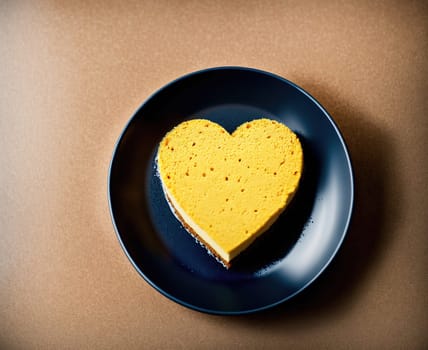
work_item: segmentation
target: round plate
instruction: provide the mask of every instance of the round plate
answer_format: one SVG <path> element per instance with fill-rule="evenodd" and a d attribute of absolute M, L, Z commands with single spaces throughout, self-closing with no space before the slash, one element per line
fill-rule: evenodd
<path fill-rule="evenodd" d="M 354 195 L 351 162 L 344 142 L 333 120 L 317 101 L 301 88 L 280 77 L 264 71 L 239 67 L 219 67 L 196 72 L 175 80 L 158 91 L 142 104 L 127 124 L 116 145 L 109 172 L 109 205 L 117 236 L 128 258 L 144 279 L 165 296 L 183 305 L 199 311 L 220 314 L 240 314 L 253 312 L 274 306 L 297 294 L 310 284 L 328 265 L 336 253 L 344 238 L 350 221 Z M 227 270 L 205 251 L 185 230 L 172 213 L 164 197 L 156 169 L 155 159 L 158 143 L 167 132 L 182 121 L 193 118 L 204 118 L 218 123 L 231 132 L 242 123 L 258 118 L 270 118 L 284 123 L 300 137 L 304 152 L 304 170 L 299 189 L 289 207 L 265 234 Z"/>

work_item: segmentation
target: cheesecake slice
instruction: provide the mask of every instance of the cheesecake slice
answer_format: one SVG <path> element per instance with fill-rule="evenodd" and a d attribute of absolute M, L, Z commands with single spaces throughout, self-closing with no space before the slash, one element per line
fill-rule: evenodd
<path fill-rule="evenodd" d="M 267 119 L 257 119 L 242 124 L 231 134 L 218 124 L 202 119 L 194 119 L 181 123 L 166 134 L 159 145 L 157 157 L 158 171 L 165 196 L 176 217 L 188 231 L 213 255 L 228 268 L 232 265 L 232 260 L 249 247 L 254 240 L 266 231 L 285 209 L 297 191 L 303 167 L 303 151 L 298 136 L 282 123 Z M 284 234 L 288 234 L 285 227 Z"/>

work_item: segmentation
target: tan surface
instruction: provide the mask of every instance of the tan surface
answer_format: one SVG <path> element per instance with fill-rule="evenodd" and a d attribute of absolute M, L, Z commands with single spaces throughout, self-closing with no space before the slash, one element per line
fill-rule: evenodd
<path fill-rule="evenodd" d="M 423 348 L 428 345 L 427 196 L 428 160 L 426 154 L 428 110 L 427 97 L 428 7 L 423 1 L 395 1 L 374 5 L 370 2 L 296 1 L 283 2 L 189 1 L 78 2 L 12 1 L 0 1 L 0 291 L 0 348 L 42 349 L 169 348 L 313 348 L 328 347 L 358 349 Z M 106 191 L 108 166 L 114 143 L 132 112 L 147 96 L 167 82 L 190 71 L 216 65 L 243 65 L 265 69 L 289 78 L 317 97 L 337 120 L 348 142 L 355 168 L 357 190 L 355 215 L 348 239 L 330 269 L 311 288 L 291 302 L 264 314 L 241 317 L 216 317 L 192 311 L 167 300 L 142 280 L 132 267 L 117 242 L 109 216 Z"/>

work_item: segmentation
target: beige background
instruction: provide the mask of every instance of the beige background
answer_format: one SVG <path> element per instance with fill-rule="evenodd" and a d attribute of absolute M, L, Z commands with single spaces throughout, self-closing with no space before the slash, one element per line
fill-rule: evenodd
<path fill-rule="evenodd" d="M 388 2 L 344 1 L 21 1 L 2 0 L 0 8 L 0 349 L 124 349 L 161 348 L 206 349 L 255 348 L 420 349 L 428 347 L 427 161 L 426 148 L 428 125 L 428 7 L 426 1 L 392 1 Z M 303 294 L 277 308 L 261 314 L 239 317 L 222 317 L 202 314 L 182 307 L 160 295 L 136 273 L 119 246 L 110 219 L 107 200 L 107 172 L 114 144 L 131 114 L 147 96 L 171 80 L 194 70 L 221 65 L 244 65 L 268 70 L 283 76 L 302 86 L 318 99 L 337 121 L 348 143 L 355 168 L 356 184 L 356 210 L 347 241 L 326 273 Z"/>

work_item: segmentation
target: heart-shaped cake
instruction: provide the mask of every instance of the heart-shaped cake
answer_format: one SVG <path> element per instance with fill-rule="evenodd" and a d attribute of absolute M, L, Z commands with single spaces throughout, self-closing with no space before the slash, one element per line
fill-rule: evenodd
<path fill-rule="evenodd" d="M 258 237 L 270 227 L 291 201 L 298 187 L 303 167 L 303 151 L 298 137 L 285 125 L 269 119 L 258 119 L 242 124 L 231 134 L 218 124 L 202 119 L 195 119 L 181 123 L 165 135 L 160 143 L 157 156 L 158 171 L 165 195 L 176 216 L 187 230 L 228 268 L 231 264 L 231 260 L 247 248 Z"/>

